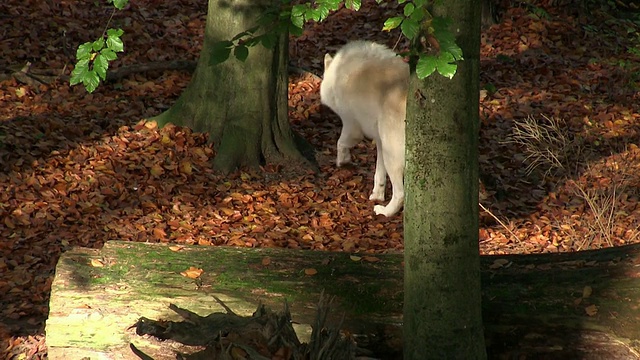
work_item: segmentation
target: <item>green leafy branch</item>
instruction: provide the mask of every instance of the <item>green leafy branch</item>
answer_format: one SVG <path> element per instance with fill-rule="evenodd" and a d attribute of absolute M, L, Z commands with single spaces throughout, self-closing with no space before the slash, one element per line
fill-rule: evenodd
<path fill-rule="evenodd" d="M 117 58 L 117 52 L 124 52 L 124 46 L 121 37 L 124 32 L 120 29 L 112 29 L 108 28 L 110 22 L 116 10 L 122 10 L 127 4 L 129 0 L 107 0 L 108 3 L 112 3 L 115 8 L 101 37 L 94 41 L 79 45 L 76 54 L 76 58 L 77 62 L 71 75 L 70 82 L 71 85 L 82 83 L 88 92 L 91 93 L 96 89 L 100 82 L 106 80 L 106 76 L 109 65 L 109 63 Z"/>
<path fill-rule="evenodd" d="M 268 9 L 259 18 L 256 26 L 236 35 L 233 39 L 216 42 L 213 46 L 211 57 L 211 64 L 215 65 L 226 61 L 232 53 L 238 60 L 245 61 L 248 55 L 248 48 L 260 44 L 267 48 L 272 49 L 275 45 L 278 37 L 286 32 L 297 36 L 302 35 L 304 24 L 311 21 L 320 22 L 324 21 L 332 11 L 337 11 L 344 1 L 345 7 L 357 11 L 361 6 L 361 0 L 316 0 L 312 2 L 293 5 L 285 1 L 280 7 Z"/>
<path fill-rule="evenodd" d="M 404 4 L 403 11 L 400 15 L 386 19 L 382 31 L 390 31 L 399 27 L 403 35 L 413 43 L 410 55 L 417 58 L 416 67 L 417 75 L 421 80 L 436 71 L 445 77 L 452 78 L 457 70 L 457 61 L 463 60 L 462 51 L 455 41 L 455 37 L 450 30 L 451 21 L 440 17 L 433 17 L 427 7 L 437 0 L 397 0 L 399 4 Z M 361 0 L 317 0 L 295 5 L 284 4 L 279 8 L 273 8 L 265 12 L 260 18 L 257 25 L 253 28 L 236 35 L 233 39 L 220 41 L 213 45 L 211 60 L 212 65 L 218 64 L 227 60 L 232 53 L 239 60 L 244 61 L 248 57 L 249 47 L 261 44 L 268 48 L 273 48 L 279 35 L 286 31 L 297 36 L 302 34 L 304 24 L 311 21 L 320 22 L 326 19 L 332 11 L 337 11 L 342 3 L 348 8 L 357 11 L 361 8 Z M 375 0 L 379 4 L 385 0 Z"/>
<path fill-rule="evenodd" d="M 383 31 L 390 31 L 399 27 L 403 35 L 410 40 L 412 44 L 411 55 L 417 56 L 416 75 L 422 80 L 436 71 L 445 77 L 452 78 L 457 70 L 456 62 L 463 59 L 462 49 L 455 43 L 455 37 L 450 30 L 451 20 L 440 17 L 433 17 L 427 8 L 427 0 L 397 0 L 401 4 L 405 4 L 402 15 L 387 19 L 383 26 Z"/>

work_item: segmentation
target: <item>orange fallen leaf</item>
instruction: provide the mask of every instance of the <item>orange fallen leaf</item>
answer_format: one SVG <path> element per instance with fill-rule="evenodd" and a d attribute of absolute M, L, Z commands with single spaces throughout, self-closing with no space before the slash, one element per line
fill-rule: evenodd
<path fill-rule="evenodd" d="M 201 276 L 204 271 L 204 270 L 195 267 L 191 267 L 186 271 L 179 273 L 183 276 L 193 279 L 195 279 Z"/>
<path fill-rule="evenodd" d="M 262 258 L 262 261 L 261 262 L 263 266 L 267 266 L 271 264 L 271 258 L 267 256 L 267 257 Z"/>
<path fill-rule="evenodd" d="M 92 259 L 91 262 L 91 266 L 96 267 L 104 267 L 105 265 L 105 264 L 102 260 L 96 259 Z"/>
<path fill-rule="evenodd" d="M 598 307 L 597 306 L 592 304 L 592 305 L 585 307 L 585 311 L 588 316 L 594 316 L 596 315 L 598 311 Z"/>
<path fill-rule="evenodd" d="M 364 256 L 363 259 L 364 261 L 369 262 L 379 262 L 380 260 L 380 259 L 374 256 Z"/>
<path fill-rule="evenodd" d="M 144 126 L 148 129 L 153 129 L 157 128 L 157 122 L 155 121 L 146 121 L 144 124 Z"/>
<path fill-rule="evenodd" d="M 304 270 L 304 273 L 309 276 L 312 276 L 317 274 L 317 270 L 313 268 L 308 268 Z"/>
<path fill-rule="evenodd" d="M 172 251 L 177 252 L 182 250 L 186 247 L 179 245 L 175 245 L 177 246 L 171 246 L 168 248 Z"/>

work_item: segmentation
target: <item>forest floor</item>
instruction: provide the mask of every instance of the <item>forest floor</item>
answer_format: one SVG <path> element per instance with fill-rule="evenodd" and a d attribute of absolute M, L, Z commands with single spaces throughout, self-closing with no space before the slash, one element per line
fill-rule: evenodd
<path fill-rule="evenodd" d="M 75 246 L 99 248 L 108 240 L 283 248 L 368 253 L 402 252 L 403 248 L 402 215 L 387 218 L 374 215 L 368 198 L 373 182 L 375 157 L 374 144 L 362 142 L 354 151 L 354 167 L 336 168 L 333 161 L 341 122 L 319 103 L 319 79 L 308 76 L 290 76 L 290 116 L 293 127 L 315 146 L 321 172 L 293 174 L 269 165 L 260 171 L 241 171 L 224 177 L 210 168 L 215 151 L 205 135 L 174 126 L 158 129 L 144 120 L 169 108 L 189 82 L 191 72 L 175 70 L 139 72 L 100 86 L 93 94 L 67 84 L 77 45 L 97 38 L 106 24 L 112 9 L 96 2 L 11 0 L 0 3 L 0 353 L 15 359 L 46 358 L 44 326 L 55 265 L 61 253 Z M 482 254 L 567 252 L 623 245 L 640 242 L 640 150 L 637 143 L 640 138 L 640 38 L 639 23 L 599 10 L 586 11 L 578 6 L 550 6 L 551 1 L 543 0 L 506 9 L 501 23 L 483 30 L 481 51 L 480 138 L 480 171 L 481 175 L 479 247 Z M 171 2 L 142 0 L 133 2 L 127 10 L 115 13 L 112 26 L 124 28 L 125 51 L 112 66 L 113 70 L 137 64 L 178 60 L 196 60 L 202 43 L 207 1 L 184 0 Z M 379 32 L 385 19 L 400 9 L 395 3 L 378 6 L 366 0 L 358 13 L 342 9 L 321 24 L 309 25 L 303 35 L 290 42 L 291 65 L 321 75 L 324 52 L 333 52 L 350 39 L 371 39 L 393 46 L 398 43 L 398 32 Z"/>

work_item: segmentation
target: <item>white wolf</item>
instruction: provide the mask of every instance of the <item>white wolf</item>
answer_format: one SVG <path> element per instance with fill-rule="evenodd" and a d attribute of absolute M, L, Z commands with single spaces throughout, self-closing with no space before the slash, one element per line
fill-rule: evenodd
<path fill-rule="evenodd" d="M 387 206 L 378 205 L 374 207 L 375 214 L 394 215 L 402 208 L 404 201 L 404 187 L 403 182 L 405 153 L 405 127 L 406 105 L 409 77 L 409 66 L 390 49 L 382 45 L 367 41 L 353 41 L 341 48 L 334 57 L 326 53 L 324 61 L 324 76 L 320 91 L 322 102 L 340 116 L 343 126 L 337 145 L 337 154 L 336 165 L 340 166 L 351 161 L 350 149 L 365 137 L 375 140 L 377 153 L 376 168 L 374 178 L 374 187 L 369 200 L 384 200 L 387 172 L 391 181 L 393 193 L 392 198 Z"/>

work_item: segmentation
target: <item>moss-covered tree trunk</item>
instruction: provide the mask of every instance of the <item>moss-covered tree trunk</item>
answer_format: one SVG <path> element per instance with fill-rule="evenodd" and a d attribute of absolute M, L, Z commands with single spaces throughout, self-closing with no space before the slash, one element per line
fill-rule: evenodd
<path fill-rule="evenodd" d="M 404 212 L 405 250 L 404 291 L 404 359 L 486 359 L 482 324 L 480 274 L 478 240 L 478 119 L 480 20 L 480 3 L 473 0 L 450 0 L 434 7 L 433 12 L 436 16 L 450 17 L 453 21 L 452 29 L 463 52 L 464 60 L 458 63 L 457 73 L 451 80 L 436 73 L 421 81 L 412 75 L 409 90 L 406 135 L 407 165 L 405 179 L 407 197 Z"/>
<path fill-rule="evenodd" d="M 287 86 L 288 35 L 284 33 L 280 36 L 274 49 L 267 49 L 261 46 L 252 47 L 245 62 L 237 60 L 233 55 L 222 64 L 211 65 L 212 45 L 219 41 L 232 39 L 235 35 L 255 26 L 258 18 L 269 6 L 280 3 L 276 0 L 238 0 L 231 2 L 223 0 L 209 0 L 204 43 L 197 66 L 190 83 L 173 107 L 156 118 L 160 126 L 171 123 L 187 126 L 197 131 L 207 132 L 217 151 L 213 164 L 219 171 L 228 172 L 240 166 L 254 167 L 266 162 L 286 163 L 307 161 L 309 151 L 308 145 L 292 132 L 288 119 Z M 307 157 L 302 156 L 299 146 Z"/>

